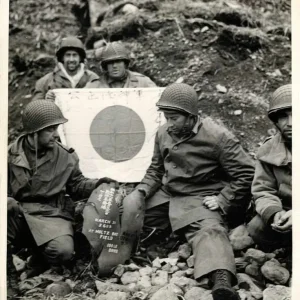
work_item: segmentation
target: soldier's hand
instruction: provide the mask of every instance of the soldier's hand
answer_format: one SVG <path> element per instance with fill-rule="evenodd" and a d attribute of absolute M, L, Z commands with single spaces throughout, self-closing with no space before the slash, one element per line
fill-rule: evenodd
<path fill-rule="evenodd" d="M 55 93 L 51 90 L 50 90 L 46 93 L 45 98 L 45 100 L 53 101 L 54 103 L 55 99 Z"/>
<path fill-rule="evenodd" d="M 271 225 L 274 230 L 283 233 L 288 232 L 292 230 L 292 210 L 290 210 L 286 212 L 285 213 L 280 215 L 280 219 L 274 225 L 274 223 Z M 275 220 L 275 217 L 274 218 Z"/>
<path fill-rule="evenodd" d="M 22 210 L 19 204 L 14 198 L 10 197 L 8 197 L 7 200 L 7 212 L 10 216 L 17 217 L 22 211 Z"/>
<path fill-rule="evenodd" d="M 203 199 L 203 203 L 208 209 L 212 210 L 216 210 L 220 208 L 218 201 L 218 197 L 214 195 L 215 196 L 207 196 Z"/>
<path fill-rule="evenodd" d="M 105 183 L 109 184 L 110 183 L 115 183 L 115 188 L 119 187 L 118 186 L 118 182 L 116 180 L 106 177 L 102 177 L 104 178 L 100 178 L 96 184 L 96 187 L 100 186 L 101 184 Z"/>
<path fill-rule="evenodd" d="M 271 225 L 273 228 L 273 226 L 277 226 L 281 224 L 280 223 L 281 217 L 285 215 L 286 211 L 284 210 L 278 212 L 274 215 L 273 222 Z"/>

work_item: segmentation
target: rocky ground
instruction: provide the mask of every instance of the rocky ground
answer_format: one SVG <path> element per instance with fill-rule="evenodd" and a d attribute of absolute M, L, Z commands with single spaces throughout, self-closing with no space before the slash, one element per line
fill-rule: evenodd
<path fill-rule="evenodd" d="M 81 36 L 88 50 L 88 66 L 97 72 L 101 72 L 94 57 L 95 48 L 101 46 L 104 40 L 122 40 L 132 52 L 131 68 L 150 77 L 159 86 L 165 86 L 173 82 L 184 82 L 194 86 L 199 96 L 199 107 L 203 115 L 210 115 L 223 123 L 238 136 L 246 150 L 254 157 L 258 147 L 267 136 L 275 133 L 271 123 L 266 116 L 269 96 L 278 86 L 291 82 L 291 32 L 289 3 L 285 1 L 215 0 L 196 1 L 188 0 L 154 0 L 122 1 L 121 6 L 119 1 L 105 1 L 107 10 L 89 12 L 85 9 L 92 3 L 81 0 L 54 0 L 50 2 L 39 0 L 10 0 L 9 89 L 9 143 L 21 132 L 21 117 L 24 107 L 31 99 L 35 81 L 53 69 L 55 49 L 61 37 L 74 34 Z M 133 260 L 131 265 L 118 267 L 111 278 L 100 279 L 95 276 L 87 262 L 78 264 L 79 271 L 72 274 L 65 272 L 63 277 L 50 273 L 19 284 L 22 290 L 21 299 L 41 299 L 45 293 L 47 299 L 56 299 L 48 296 L 55 291 L 45 287 L 54 281 L 65 282 L 64 293 L 71 292 L 64 299 L 158 299 L 164 297 L 168 299 L 211 299 L 210 291 L 202 288 L 208 283 L 199 283 L 193 280 L 193 260 L 188 245 L 177 247 L 183 242 L 173 244 L 171 248 L 167 248 L 168 240 L 161 244 L 153 245 L 151 249 L 141 247 L 140 251 L 144 260 Z M 289 289 L 291 273 L 288 250 L 280 250 L 272 254 L 260 252 L 245 232 L 242 226 L 230 235 L 235 250 L 239 282 L 237 286 L 242 299 L 289 299 Z M 24 264 L 16 258 L 19 263 L 21 273 Z"/>

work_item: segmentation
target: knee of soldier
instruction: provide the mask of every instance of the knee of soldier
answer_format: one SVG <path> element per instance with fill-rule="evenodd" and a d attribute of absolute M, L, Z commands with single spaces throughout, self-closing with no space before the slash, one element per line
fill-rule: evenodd
<path fill-rule="evenodd" d="M 56 238 L 50 241 L 47 245 L 45 249 L 45 251 L 46 255 L 47 255 L 55 260 L 55 262 L 59 262 L 61 263 L 66 262 L 72 259 L 74 255 L 74 244 L 73 237 L 69 235 L 65 235 Z"/>
<path fill-rule="evenodd" d="M 201 231 L 206 233 L 209 234 L 227 234 L 227 230 L 225 226 L 221 220 L 215 219 L 206 219 L 201 222 Z"/>

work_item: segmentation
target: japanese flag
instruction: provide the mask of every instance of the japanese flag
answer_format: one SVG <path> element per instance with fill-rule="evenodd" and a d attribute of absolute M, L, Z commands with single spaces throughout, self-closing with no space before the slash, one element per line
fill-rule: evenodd
<path fill-rule="evenodd" d="M 157 111 L 156 104 L 164 88 L 132 88 L 128 89 L 60 89 L 54 90 L 57 104 L 61 109 L 64 115 L 69 121 L 59 127 L 62 143 L 70 147 L 74 148 L 80 159 L 80 167 L 84 175 L 91 178 L 109 177 L 121 182 L 139 182 L 143 177 L 151 161 L 154 145 L 154 140 L 158 127 L 165 122 L 162 113 Z"/>

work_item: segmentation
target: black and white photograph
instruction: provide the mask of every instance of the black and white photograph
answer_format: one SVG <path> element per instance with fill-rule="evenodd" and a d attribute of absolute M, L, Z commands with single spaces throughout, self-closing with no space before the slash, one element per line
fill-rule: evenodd
<path fill-rule="evenodd" d="M 0 141 L 5 144 L 4 171 L 0 175 L 2 205 L 0 211 L 5 223 L 2 273 L 6 273 L 6 286 L 1 285 L 3 299 L 23 300 L 296 300 L 292 291 L 297 284 L 294 275 L 295 235 L 294 220 L 300 213 L 293 211 L 292 168 L 292 100 L 295 96 L 295 81 L 292 73 L 292 0 L 11 0 L 8 4 L 7 88 L 7 127 Z"/>

